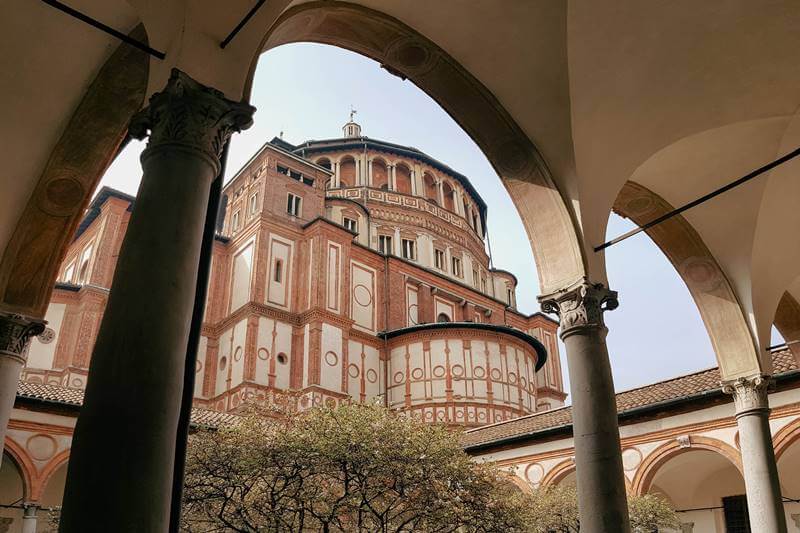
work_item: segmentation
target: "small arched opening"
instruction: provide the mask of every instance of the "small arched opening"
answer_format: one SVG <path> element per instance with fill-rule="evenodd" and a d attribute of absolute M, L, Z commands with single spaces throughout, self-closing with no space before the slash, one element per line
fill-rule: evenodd
<path fill-rule="evenodd" d="M 387 190 L 389 185 L 388 174 L 388 168 L 384 160 L 379 158 L 377 158 L 372 161 L 372 187 L 384 190 Z"/>
<path fill-rule="evenodd" d="M 442 186 L 443 192 L 443 196 L 444 208 L 451 212 L 455 212 L 455 191 L 451 185 L 446 181 L 444 181 Z"/>
<path fill-rule="evenodd" d="M 437 322 L 440 323 L 448 323 L 452 321 L 450 317 L 445 313 L 439 313 L 437 317 Z"/>
<path fill-rule="evenodd" d="M 408 166 L 402 163 L 400 163 L 395 166 L 395 190 L 401 193 L 411 195 L 412 193 L 412 185 L 411 172 Z"/>
<path fill-rule="evenodd" d="M 354 159 L 348 156 L 342 159 L 339 164 L 339 177 L 340 187 L 349 187 L 355 185 L 356 181 L 356 164 Z"/>
<path fill-rule="evenodd" d="M 434 203 L 438 205 L 438 194 L 436 181 L 434 177 L 429 173 L 425 173 L 423 176 L 424 194 L 425 198 Z"/>

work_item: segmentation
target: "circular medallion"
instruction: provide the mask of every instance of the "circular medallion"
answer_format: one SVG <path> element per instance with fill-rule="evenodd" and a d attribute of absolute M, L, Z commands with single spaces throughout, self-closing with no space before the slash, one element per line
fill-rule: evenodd
<path fill-rule="evenodd" d="M 451 369 L 453 376 L 458 377 L 462 377 L 464 374 L 464 367 L 460 365 L 452 365 Z"/>
<path fill-rule="evenodd" d="M 43 344 L 49 344 L 54 340 L 55 336 L 55 331 L 49 327 L 45 327 L 44 331 L 39 335 L 37 336 L 37 340 Z"/>
<path fill-rule="evenodd" d="M 353 289 L 353 298 L 360 306 L 365 307 L 369 306 L 372 302 L 372 295 L 369 289 L 363 284 L 358 284 Z"/>
<path fill-rule="evenodd" d="M 396 372 L 393 378 L 395 383 L 399 383 L 398 384 L 402 382 L 404 377 L 404 373 L 402 372 Z"/>
<path fill-rule="evenodd" d="M 476 366 L 473 370 L 473 375 L 477 378 L 484 378 L 486 374 L 485 371 L 484 367 L 480 366 Z"/>
<path fill-rule="evenodd" d="M 56 216 L 66 216 L 70 214 L 79 207 L 84 195 L 83 191 L 83 187 L 79 181 L 70 177 L 61 177 L 49 181 L 45 186 L 43 195 L 39 204 L 42 210 L 51 215 Z"/>
<path fill-rule="evenodd" d="M 360 373 L 358 366 L 354 364 L 350 364 L 348 368 L 348 373 L 350 377 L 355 378 L 359 377 Z"/>
<path fill-rule="evenodd" d="M 512 385 L 517 383 L 517 377 L 516 373 L 512 372 L 509 372 L 508 375 L 508 380 L 511 385 L 512 383 Z"/>
<path fill-rule="evenodd" d="M 446 370 L 444 366 L 438 365 L 433 368 L 432 374 L 433 372 L 434 377 L 440 378 L 444 376 L 446 372 Z"/>
<path fill-rule="evenodd" d="M 197 360 L 196 361 L 196 366 L 195 364 L 196 369 L 196 373 L 200 373 L 202 369 L 202 363 L 199 359 Z"/>
<path fill-rule="evenodd" d="M 642 460 L 642 455 L 640 451 L 636 448 L 627 448 L 622 451 L 622 459 L 624 470 L 628 471 L 632 471 L 636 469 L 640 464 Z"/>
<path fill-rule="evenodd" d="M 40 461 L 44 461 L 51 458 L 57 450 L 57 442 L 53 437 L 43 434 L 37 434 L 30 437 L 26 442 L 26 448 L 33 459 Z"/>
<path fill-rule="evenodd" d="M 330 366 L 336 366 L 338 363 L 338 358 L 337 354 L 331 351 L 328 351 L 325 356 L 325 362 Z"/>
<path fill-rule="evenodd" d="M 525 476 L 529 482 L 537 486 L 542 480 L 544 476 L 544 469 L 541 464 L 537 463 L 532 463 L 527 466 L 525 470 Z"/>
<path fill-rule="evenodd" d="M 408 318 L 410 323 L 414 325 L 418 325 L 418 321 L 413 319 L 414 315 L 418 317 L 418 305 L 416 304 L 411 304 L 408 308 Z"/>
<path fill-rule="evenodd" d="M 83 380 L 79 378 L 73 378 L 71 382 L 71 384 L 73 387 L 80 388 L 83 386 Z"/>
<path fill-rule="evenodd" d="M 412 378 L 416 380 L 419 380 L 423 378 L 424 374 L 424 372 L 422 368 L 414 368 L 411 373 Z"/>
<path fill-rule="evenodd" d="M 369 369 L 366 373 L 366 379 L 371 383 L 376 383 L 378 377 L 377 372 L 373 369 Z"/>
<path fill-rule="evenodd" d="M 234 361 L 238 362 L 242 357 L 242 348 L 238 346 L 234 353 Z"/>
<path fill-rule="evenodd" d="M 498 381 L 501 379 L 502 375 L 500 370 L 496 368 L 491 370 L 491 376 L 493 380 Z"/>
<path fill-rule="evenodd" d="M 269 351 L 264 348 L 260 348 L 258 351 L 257 355 L 260 360 L 267 361 L 269 358 Z"/>

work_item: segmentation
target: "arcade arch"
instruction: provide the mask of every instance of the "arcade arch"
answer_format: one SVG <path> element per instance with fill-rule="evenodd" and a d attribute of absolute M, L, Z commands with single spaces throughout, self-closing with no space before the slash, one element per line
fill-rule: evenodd
<path fill-rule="evenodd" d="M 413 194 L 412 180 L 411 171 L 407 165 L 403 163 L 399 163 L 395 165 L 395 190 L 398 192 L 409 195 Z"/>

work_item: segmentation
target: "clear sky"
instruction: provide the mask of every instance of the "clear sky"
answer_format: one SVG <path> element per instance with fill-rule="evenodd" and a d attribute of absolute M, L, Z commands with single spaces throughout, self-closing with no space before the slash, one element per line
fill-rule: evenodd
<path fill-rule="evenodd" d="M 233 137 L 226 176 L 231 177 L 265 142 L 283 132 L 283 138 L 291 143 L 342 136 L 341 128 L 348 118 L 351 105 L 357 110 L 356 119 L 366 136 L 416 147 L 467 176 L 488 205 L 488 231 L 495 266 L 513 272 L 519 280 L 517 295 L 519 310 L 529 314 L 537 311 L 538 282 L 533 256 L 519 216 L 501 182 L 478 147 L 436 103 L 413 84 L 389 74 L 375 62 L 353 53 L 327 46 L 311 44 L 292 44 L 264 53 L 259 63 L 251 102 L 257 107 L 253 128 Z M 610 286 L 620 293 L 620 308 L 605 315 L 610 331 L 608 341 L 616 389 L 624 390 L 716 365 L 712 348 L 698 312 L 687 289 L 667 260 L 646 235 L 642 234 L 608 249 L 607 261 Z M 133 142 L 113 164 L 101 183 L 135 195 L 140 177 L 139 155 L 144 145 Z M 615 216 L 609 222 L 608 236 L 616 236 L 633 227 L 632 223 Z"/>

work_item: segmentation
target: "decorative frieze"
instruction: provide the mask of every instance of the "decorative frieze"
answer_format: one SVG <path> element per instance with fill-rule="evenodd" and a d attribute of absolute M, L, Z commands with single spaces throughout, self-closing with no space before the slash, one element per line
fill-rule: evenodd
<path fill-rule="evenodd" d="M 589 329 L 604 329 L 603 313 L 614 309 L 618 307 L 617 292 L 610 290 L 600 283 L 592 283 L 584 278 L 571 286 L 552 294 L 538 297 L 543 312 L 556 314 L 560 317 L 561 338 Z"/>
<path fill-rule="evenodd" d="M 750 413 L 760 411 L 769 412 L 768 399 L 768 389 L 771 379 L 766 375 L 757 375 L 755 376 L 739 378 L 735 380 L 721 383 L 722 391 L 733 396 L 736 414 L 736 418 Z"/>
<path fill-rule="evenodd" d="M 137 139 L 143 139 L 149 135 L 148 145 L 142 156 L 143 161 L 156 152 L 165 148 L 189 150 L 204 156 L 217 174 L 219 170 L 222 150 L 230 135 L 250 126 L 255 108 L 245 103 L 228 100 L 220 91 L 204 86 L 177 69 L 173 69 L 169 80 L 164 90 L 151 96 L 148 106 L 135 115 L 129 127 L 130 136 Z"/>
<path fill-rule="evenodd" d="M 13 358 L 24 364 L 26 357 L 26 351 L 31 338 L 44 332 L 46 322 L 42 320 L 33 318 L 18 314 L 6 313 L 0 313 L 0 355 Z"/>

